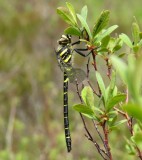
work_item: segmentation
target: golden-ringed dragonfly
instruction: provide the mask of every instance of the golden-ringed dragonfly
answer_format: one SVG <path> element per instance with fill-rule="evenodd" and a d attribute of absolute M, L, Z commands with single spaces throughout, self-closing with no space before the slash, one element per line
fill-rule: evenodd
<path fill-rule="evenodd" d="M 76 42 L 72 43 L 71 42 L 71 36 L 69 35 L 62 35 L 60 39 L 58 41 L 58 46 L 56 52 L 58 63 L 60 67 L 64 74 L 63 90 L 64 94 L 63 99 L 64 97 L 63 103 L 64 101 L 64 125 L 65 135 L 67 150 L 69 153 L 71 150 L 71 139 L 69 127 L 68 109 L 68 82 L 69 80 L 72 84 L 73 83 L 77 80 L 78 81 L 82 81 L 85 79 L 86 75 L 84 71 L 78 68 L 73 68 L 72 63 L 72 57 L 73 51 L 74 51 L 84 57 L 88 56 L 91 52 L 91 50 L 89 53 L 85 54 L 84 55 L 83 51 L 87 51 L 89 49 L 81 49 L 73 48 L 73 46 L 80 43 L 80 40 Z"/>

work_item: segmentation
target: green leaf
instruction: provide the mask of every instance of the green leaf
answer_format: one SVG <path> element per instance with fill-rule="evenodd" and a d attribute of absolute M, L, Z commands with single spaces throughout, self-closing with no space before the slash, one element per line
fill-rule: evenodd
<path fill-rule="evenodd" d="M 133 99 L 137 104 L 141 104 L 141 100 L 140 91 L 141 87 L 142 73 L 141 69 L 142 65 L 142 57 L 140 57 L 137 59 L 136 60 L 135 55 L 131 54 L 128 57 L 128 64 L 126 74 L 126 83 L 128 87 L 129 91 L 130 94 Z"/>
<path fill-rule="evenodd" d="M 141 129 L 138 123 L 136 123 L 133 127 L 134 134 L 137 132 L 141 131 Z"/>
<path fill-rule="evenodd" d="M 101 43 L 101 48 L 106 48 L 109 43 L 110 39 L 110 35 L 109 35 L 105 37 L 104 37 L 101 42 L 102 44 Z"/>
<path fill-rule="evenodd" d="M 67 2 L 66 1 L 67 8 L 68 6 L 69 11 L 72 16 L 73 19 L 76 24 L 77 24 L 77 20 L 75 10 L 72 4 Z"/>
<path fill-rule="evenodd" d="M 128 54 L 128 63 L 126 75 L 127 77 L 126 76 L 127 80 L 127 84 L 129 91 L 129 92 L 131 95 L 133 99 L 136 103 L 139 103 L 139 88 L 140 90 L 139 82 L 139 77 L 141 77 L 140 74 L 141 76 L 141 68 L 140 70 L 138 69 L 139 67 L 137 69 L 138 60 L 137 62 L 134 54 L 130 54 L 129 56 Z M 139 73 L 140 75 L 136 74 L 138 73 L 137 71 L 137 70 L 140 71 Z M 138 85 L 139 87 L 137 87 Z"/>
<path fill-rule="evenodd" d="M 115 52 L 121 48 L 123 44 L 123 41 L 119 38 L 115 38 L 111 37 L 109 43 L 107 47 L 110 53 L 114 53 Z"/>
<path fill-rule="evenodd" d="M 136 45 L 134 46 L 133 47 L 133 52 L 136 53 L 139 51 L 139 47 L 140 46 Z"/>
<path fill-rule="evenodd" d="M 132 139 L 137 145 L 140 149 L 141 151 L 142 149 L 142 131 L 138 131 L 140 132 L 136 132 L 134 135 L 133 137 L 132 135 Z"/>
<path fill-rule="evenodd" d="M 109 128 L 115 127 L 124 123 L 128 121 L 125 119 L 123 120 L 121 120 L 117 122 L 112 126 Z"/>
<path fill-rule="evenodd" d="M 98 55 L 104 55 L 105 52 L 108 52 L 108 49 L 106 48 L 101 48 L 97 50 Z"/>
<path fill-rule="evenodd" d="M 136 105 L 138 104 L 129 104 L 131 103 L 124 105 L 122 107 L 126 112 L 127 110 L 128 114 L 140 121 L 142 122 L 142 106 Z"/>
<path fill-rule="evenodd" d="M 118 115 L 119 114 L 115 111 L 112 111 L 108 113 L 108 117 L 109 117 L 108 123 L 109 127 L 113 126 L 117 119 Z"/>
<path fill-rule="evenodd" d="M 103 11 L 100 16 L 93 28 L 93 38 L 95 38 L 95 36 L 107 26 L 109 21 L 109 13 L 111 13 L 107 10 L 105 11 Z"/>
<path fill-rule="evenodd" d="M 122 46 L 123 45 L 123 41 L 119 38 L 117 39 L 116 40 L 115 45 L 113 49 L 113 52 L 115 52 L 119 50 Z"/>
<path fill-rule="evenodd" d="M 139 36 L 140 30 L 138 24 L 136 22 L 132 24 L 132 34 L 134 42 L 134 44 L 137 44 L 139 40 Z"/>
<path fill-rule="evenodd" d="M 88 34 L 90 39 L 92 39 L 92 35 L 91 34 L 90 29 L 85 19 L 84 20 L 84 16 L 83 18 L 80 14 L 77 14 L 77 16 L 80 21 L 82 25 L 86 30 Z"/>
<path fill-rule="evenodd" d="M 113 71 L 112 71 L 110 84 L 109 85 L 106 91 L 106 99 L 107 101 L 111 98 L 113 97 L 113 92 L 115 87 L 116 81 L 116 73 Z"/>
<path fill-rule="evenodd" d="M 107 111 L 109 111 L 117 104 L 125 100 L 126 99 L 126 95 L 124 94 L 119 94 L 121 95 L 116 95 L 116 96 L 111 98 L 108 102 L 106 106 L 107 106 Z"/>
<path fill-rule="evenodd" d="M 83 114 L 89 117 L 90 117 L 94 118 L 94 114 L 93 110 L 89 107 L 83 104 L 76 104 L 78 105 L 74 105 L 73 108 L 74 110 L 78 111 L 78 112 Z"/>
<path fill-rule="evenodd" d="M 134 63 L 135 68 L 134 73 L 132 73 L 134 87 L 135 91 L 138 97 L 140 95 L 140 91 L 142 80 L 142 57 L 139 57 L 139 59 L 137 59 L 135 65 Z"/>
<path fill-rule="evenodd" d="M 126 144 L 126 148 L 127 152 L 131 155 L 135 155 L 135 150 L 134 146 L 130 145 L 131 144 Z"/>
<path fill-rule="evenodd" d="M 115 45 L 116 39 L 112 37 L 111 36 L 109 43 L 107 47 L 110 53 L 113 53 L 113 50 Z"/>
<path fill-rule="evenodd" d="M 84 19 L 85 21 L 87 19 L 87 15 L 88 11 L 86 4 L 82 9 L 81 11 L 81 15 Z"/>
<path fill-rule="evenodd" d="M 140 130 L 142 130 L 142 123 L 138 121 L 137 125 L 138 125 Z M 135 127 L 136 123 L 134 126 L 134 133 L 135 131 Z"/>
<path fill-rule="evenodd" d="M 114 116 L 116 117 L 111 118 L 110 117 L 108 121 L 108 125 L 109 127 L 113 126 L 117 119 L 117 115 Z"/>
<path fill-rule="evenodd" d="M 107 114 L 109 118 L 115 118 L 113 117 L 118 116 L 118 112 L 114 110 L 107 113 Z"/>
<path fill-rule="evenodd" d="M 69 12 L 66 8 L 62 7 L 58 7 L 57 10 L 57 12 L 62 19 L 67 23 L 70 25 L 74 26 L 75 25 L 74 21 L 73 21 L 71 16 Z"/>
<path fill-rule="evenodd" d="M 96 76 L 98 84 L 100 88 L 100 89 L 106 103 L 105 87 L 105 85 L 101 76 L 99 72 L 96 72 Z"/>
<path fill-rule="evenodd" d="M 105 114 L 104 111 L 96 107 L 94 109 L 96 114 L 98 112 L 99 115 L 101 115 Z"/>
<path fill-rule="evenodd" d="M 110 85 L 109 84 L 110 88 L 110 92 L 112 93 L 115 87 L 116 83 L 116 72 L 114 71 L 112 71 Z"/>
<path fill-rule="evenodd" d="M 68 27 L 68 28 L 64 30 L 65 34 L 73 35 L 80 36 L 81 34 L 80 30 L 78 28 L 74 27 Z"/>
<path fill-rule="evenodd" d="M 121 38 L 123 42 L 131 48 L 133 47 L 132 43 L 130 39 L 126 34 L 122 33 L 119 37 L 120 37 L 120 40 Z"/>
<path fill-rule="evenodd" d="M 96 41 L 100 41 L 105 37 L 109 35 L 117 28 L 118 28 L 118 25 L 114 25 L 110 27 L 104 31 L 103 32 L 103 33 L 98 36 L 96 40 Z"/>
<path fill-rule="evenodd" d="M 81 93 L 82 98 L 85 104 L 91 108 L 94 106 L 94 95 L 92 90 L 91 87 L 87 86 L 85 87 L 84 87 Z"/>
<path fill-rule="evenodd" d="M 140 32 L 139 35 L 140 41 L 142 38 L 142 32 Z"/>
<path fill-rule="evenodd" d="M 127 69 L 127 65 L 119 58 L 113 55 L 113 56 L 110 57 L 112 63 L 116 70 L 117 71 L 118 71 L 122 79 L 126 84 L 127 82 L 126 73 Z"/>
<path fill-rule="evenodd" d="M 117 56 L 120 58 L 126 55 L 126 53 L 121 53 Z"/>
<path fill-rule="evenodd" d="M 113 92 L 113 97 L 117 95 L 118 92 L 116 91 L 118 91 L 117 86 L 115 86 Z"/>

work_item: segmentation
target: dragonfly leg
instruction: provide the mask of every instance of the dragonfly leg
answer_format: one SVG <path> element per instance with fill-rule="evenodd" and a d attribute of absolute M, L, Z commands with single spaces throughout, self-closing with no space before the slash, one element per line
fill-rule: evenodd
<path fill-rule="evenodd" d="M 83 52 L 80 51 L 87 51 L 89 49 L 74 49 L 74 51 L 81 55 L 81 56 L 86 57 L 91 53 L 92 53 L 92 49 L 88 54 L 84 54 Z"/>
<path fill-rule="evenodd" d="M 80 44 L 80 41 L 81 40 L 77 41 L 71 44 L 72 46 L 78 44 Z"/>

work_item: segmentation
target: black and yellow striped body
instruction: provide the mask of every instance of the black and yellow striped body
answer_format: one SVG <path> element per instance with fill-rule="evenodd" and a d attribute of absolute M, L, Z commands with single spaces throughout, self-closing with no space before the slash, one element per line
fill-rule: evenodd
<path fill-rule="evenodd" d="M 58 44 L 59 44 L 57 49 L 56 52 L 57 57 L 58 61 L 58 63 L 60 67 L 64 74 L 63 90 L 64 94 L 64 125 L 65 135 L 67 150 L 69 153 L 71 150 L 71 139 L 69 127 L 68 110 L 68 81 L 69 81 L 76 84 L 76 81 L 81 82 L 85 79 L 86 75 L 84 71 L 79 68 L 74 68 L 72 65 L 72 55 L 73 51 L 74 51 L 80 55 L 84 57 L 87 57 L 92 51 L 92 49 L 89 53 L 85 54 L 84 55 L 83 51 L 88 51 L 88 48 L 84 49 L 80 48 L 81 49 L 73 48 L 73 46 L 80 43 L 80 40 L 71 44 L 71 36 L 67 35 L 61 35 L 63 36 L 59 39 Z"/>
<path fill-rule="evenodd" d="M 64 73 L 64 85 L 63 83 L 64 87 L 63 89 L 64 95 L 64 126 L 65 134 L 66 144 L 68 152 L 72 151 L 71 150 L 71 139 L 69 127 L 68 111 L 68 77 L 65 71 Z"/>
<path fill-rule="evenodd" d="M 63 35 L 59 41 L 58 42 L 59 44 L 58 48 L 56 52 L 58 60 L 59 65 L 64 74 L 63 90 L 64 94 L 63 100 L 64 104 L 64 125 L 65 135 L 67 150 L 69 153 L 71 150 L 71 139 L 69 127 L 68 109 L 68 81 L 69 79 L 67 74 L 67 70 L 69 70 L 73 67 L 70 66 L 72 66 L 71 62 L 72 54 L 70 47 L 71 47 L 71 37 Z"/>

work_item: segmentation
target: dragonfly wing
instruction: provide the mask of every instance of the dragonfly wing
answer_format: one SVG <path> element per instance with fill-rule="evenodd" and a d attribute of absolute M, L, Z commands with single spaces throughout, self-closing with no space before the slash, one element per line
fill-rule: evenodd
<path fill-rule="evenodd" d="M 80 83 L 85 80 L 86 76 L 85 70 L 84 72 L 83 70 L 79 68 L 75 68 L 75 76 L 78 82 L 79 83 Z"/>
<path fill-rule="evenodd" d="M 76 80 L 79 84 L 80 83 L 86 78 L 86 74 L 82 69 L 78 68 L 71 68 L 73 69 L 69 72 L 67 74 L 69 78 L 70 83 L 76 83 Z"/>

